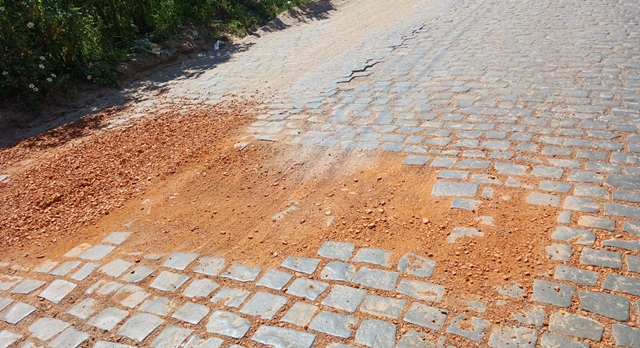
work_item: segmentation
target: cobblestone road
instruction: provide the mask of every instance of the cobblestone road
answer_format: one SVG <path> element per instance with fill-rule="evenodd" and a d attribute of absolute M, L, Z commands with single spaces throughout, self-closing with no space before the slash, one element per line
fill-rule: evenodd
<path fill-rule="evenodd" d="M 529 1 L 453 1 L 436 5 L 425 3 L 393 26 L 367 36 L 333 59 L 304 73 L 290 88 L 282 89 L 268 112 L 248 130 L 257 137 L 307 145 L 407 153 L 404 164 L 431 167 L 439 172 L 432 195 L 452 197 L 452 209 L 476 209 L 497 185 L 526 189 L 528 204 L 557 206 L 557 226 L 545 251 L 558 264 L 553 275 L 534 280 L 530 312 L 514 313 L 512 323 L 492 323 L 483 317 L 483 304 L 477 304 L 469 324 L 461 325 L 466 313 L 453 317 L 437 304 L 450 293 L 442 286 L 428 281 L 437 262 L 422 255 L 406 254 L 397 265 L 388 264 L 389 252 L 328 241 L 313 259 L 288 258 L 279 269 L 264 270 L 230 260 L 180 252 L 167 256 L 121 254 L 115 249 L 129 234 L 115 233 L 98 246 L 81 245 L 59 260 L 52 260 L 33 270 L 5 263 L 0 281 L 0 348 L 27 337 L 29 346 L 74 347 L 89 341 L 97 347 L 148 345 L 159 347 L 226 347 L 241 338 L 245 344 L 261 343 L 278 347 L 312 347 L 319 334 L 341 343 L 372 347 L 444 347 L 451 335 L 464 337 L 470 345 L 498 347 L 599 347 L 605 338 L 621 347 L 640 347 L 640 134 L 640 4 L 633 0 Z M 220 83 L 244 67 L 240 62 L 215 77 L 176 86 L 171 93 L 222 95 L 255 82 Z M 286 55 L 246 59 L 246 65 L 261 62 L 286 69 Z M 323 34 L 321 23 L 312 31 L 303 31 L 282 47 Z M 447 242 L 455 243 L 458 236 L 482 236 L 476 229 L 453 228 Z M 53 306 L 59 314 L 54 318 L 40 316 L 41 308 Z M 413 330 L 397 332 L 398 320 L 410 324 Z M 516 288 L 506 294 L 517 297 L 525 293 Z"/>

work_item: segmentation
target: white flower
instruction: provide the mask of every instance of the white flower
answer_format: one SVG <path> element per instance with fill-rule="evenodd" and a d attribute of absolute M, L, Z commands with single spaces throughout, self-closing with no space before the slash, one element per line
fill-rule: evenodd
<path fill-rule="evenodd" d="M 42 64 L 40 64 L 39 67 L 40 69 L 44 69 L 46 67 Z"/>
<path fill-rule="evenodd" d="M 5 11 L 5 7 L 4 6 L 0 6 L 0 11 Z"/>
<path fill-rule="evenodd" d="M 39 89 L 37 88 L 33 88 L 34 93 L 35 92 L 38 92 Z"/>
<path fill-rule="evenodd" d="M 36 87 L 35 86 L 34 84 L 30 84 L 29 87 L 30 88 L 32 89 Z"/>
<path fill-rule="evenodd" d="M 33 28 L 34 27 L 34 23 L 33 22 L 29 22 L 27 25 L 28 28 Z"/>
<path fill-rule="evenodd" d="M 40 60 L 43 60 L 44 62 L 45 58 L 44 56 L 40 56 L 40 58 L 39 56 Z"/>
<path fill-rule="evenodd" d="M 48 83 L 49 82 L 52 82 L 54 80 L 51 78 L 47 78 Z"/>
<path fill-rule="evenodd" d="M 52 72 L 51 77 L 56 78 L 57 77 L 55 73 L 54 75 Z"/>
<path fill-rule="evenodd" d="M 3 71 L 2 74 L 3 75 L 5 76 L 9 74 L 7 71 Z"/>
<path fill-rule="evenodd" d="M 92 79 L 92 75 L 88 75 L 87 78 L 87 80 L 91 80 Z"/>

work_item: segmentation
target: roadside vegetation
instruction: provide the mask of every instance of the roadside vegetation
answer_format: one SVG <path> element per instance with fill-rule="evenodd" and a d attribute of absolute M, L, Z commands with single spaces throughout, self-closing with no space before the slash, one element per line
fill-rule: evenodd
<path fill-rule="evenodd" d="M 129 53 L 149 50 L 149 43 L 162 42 L 188 28 L 196 28 L 213 37 L 225 34 L 241 35 L 274 18 L 278 14 L 307 0 L 23 0 L 0 0 L 0 101 L 16 103 L 36 112 L 45 98 L 55 93 L 72 90 L 74 83 L 79 80 L 108 85 L 118 84 L 117 76 L 112 68 Z"/>

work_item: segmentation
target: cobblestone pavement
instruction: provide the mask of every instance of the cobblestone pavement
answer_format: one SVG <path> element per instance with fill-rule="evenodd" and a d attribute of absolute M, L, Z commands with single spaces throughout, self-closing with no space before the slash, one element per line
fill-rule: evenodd
<path fill-rule="evenodd" d="M 314 258 L 288 258 L 279 269 L 264 270 L 235 260 L 178 252 L 170 255 L 124 254 L 116 249 L 130 234 L 114 233 L 97 246 L 81 245 L 58 260 L 49 260 L 31 271 L 14 264 L 2 264 L 0 280 L 0 348 L 19 340 L 31 346 L 74 347 L 90 341 L 96 347 L 150 346 L 165 347 L 209 347 L 264 344 L 279 347 L 309 347 L 318 342 L 373 347 L 444 347 L 451 336 L 463 337 L 469 345 L 500 347 L 590 347 L 608 341 L 622 347 L 640 347 L 640 134 L 640 6 L 633 0 L 450 1 L 436 6 L 424 3 L 403 20 L 354 44 L 337 58 L 305 72 L 290 88 L 279 90 L 270 111 L 248 129 L 255 137 L 307 145 L 406 153 L 405 165 L 431 167 L 439 176 L 431 194 L 451 198 L 451 208 L 473 210 L 493 195 L 493 187 L 506 186 L 526 190 L 528 204 L 557 206 L 557 226 L 545 251 L 557 264 L 554 274 L 535 277 L 529 312 L 513 313 L 513 322 L 493 323 L 483 317 L 483 304 L 468 304 L 476 310 L 455 316 L 438 304 L 447 296 L 456 296 L 428 280 L 437 262 L 422 255 L 406 254 L 397 265 L 389 264 L 390 252 L 338 242 L 326 242 Z M 220 95 L 252 83 L 221 83 L 243 69 L 240 63 L 214 77 L 174 87 L 172 94 Z M 447 241 L 454 244 L 459 236 L 483 237 L 479 230 L 454 227 Z M 286 40 L 274 55 L 270 64 L 286 69 Z M 323 33 L 320 23 L 292 40 L 305 41 Z M 523 289 L 504 289 L 506 296 L 523 297 Z M 246 60 L 246 64 L 267 61 L 264 56 Z M 399 321 L 412 329 L 398 331 Z"/>

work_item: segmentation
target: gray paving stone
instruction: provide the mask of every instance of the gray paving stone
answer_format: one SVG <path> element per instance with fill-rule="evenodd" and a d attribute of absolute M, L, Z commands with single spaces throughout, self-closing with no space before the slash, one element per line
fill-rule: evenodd
<path fill-rule="evenodd" d="M 173 301 L 168 298 L 164 297 L 160 297 L 156 296 L 151 300 L 146 301 L 140 306 L 140 310 L 154 314 L 162 316 L 167 316 L 173 308 Z"/>
<path fill-rule="evenodd" d="M 477 200 L 470 199 L 468 198 L 454 197 L 451 204 L 450 208 L 455 209 L 459 209 L 473 211 L 477 210 L 481 203 L 481 201 Z"/>
<path fill-rule="evenodd" d="M 540 189 L 545 191 L 549 191 L 559 193 L 566 193 L 570 192 L 573 187 L 573 184 L 565 182 L 561 182 L 546 180 L 541 180 L 540 183 Z"/>
<path fill-rule="evenodd" d="M 493 188 L 489 187 L 485 187 L 482 192 L 481 196 L 484 198 L 492 198 L 494 193 L 494 192 Z"/>
<path fill-rule="evenodd" d="M 103 239 L 102 243 L 105 243 L 119 245 L 125 242 L 132 234 L 132 232 L 113 232 Z"/>
<path fill-rule="evenodd" d="M 521 327 L 497 327 L 492 330 L 488 343 L 490 347 L 501 348 L 510 348 L 514 347 L 521 348 L 531 348 L 535 347 L 538 339 L 538 336 L 536 331 L 532 329 Z"/>
<path fill-rule="evenodd" d="M 275 347 L 306 348 L 311 348 L 315 340 L 315 334 L 284 328 L 263 325 L 256 330 L 251 339 L 259 343 Z"/>
<path fill-rule="evenodd" d="M 163 291 L 174 292 L 190 279 L 190 277 L 186 275 L 163 271 L 156 277 L 150 285 L 153 288 Z"/>
<path fill-rule="evenodd" d="M 535 176 L 548 178 L 559 179 L 563 176 L 564 171 L 562 168 L 547 166 L 539 165 L 537 165 L 532 168 L 531 174 Z"/>
<path fill-rule="evenodd" d="M 8 306 L 13 302 L 13 300 L 9 298 L 0 298 L 0 311 L 1 311 Z"/>
<path fill-rule="evenodd" d="M 116 259 L 99 268 L 99 271 L 103 273 L 112 277 L 118 277 L 122 275 L 125 271 L 133 265 L 133 263 L 120 259 Z"/>
<path fill-rule="evenodd" d="M 138 292 L 134 292 L 128 296 L 123 300 L 119 303 L 122 305 L 129 308 L 133 308 L 140 304 L 141 303 L 150 296 L 150 295 L 145 292 L 141 291 L 136 291 Z"/>
<path fill-rule="evenodd" d="M 610 231 L 614 231 L 616 223 L 615 220 L 607 218 L 598 217 L 583 215 L 578 219 L 578 225 L 594 228 L 607 230 Z"/>
<path fill-rule="evenodd" d="M 150 347 L 157 348 L 179 348 L 182 344 L 193 332 L 193 330 L 180 327 L 176 325 L 168 325 L 152 342 Z"/>
<path fill-rule="evenodd" d="M 574 195 L 578 196 L 589 197 L 606 200 L 609 199 L 609 194 L 605 188 L 600 186 L 590 185 L 579 183 L 575 185 Z"/>
<path fill-rule="evenodd" d="M 4 291 L 9 290 L 9 289 L 23 280 L 23 278 L 18 276 L 14 276 L 2 275 L 0 273 L 0 291 Z"/>
<path fill-rule="evenodd" d="M 371 320 L 363 320 L 355 335 L 355 342 L 369 347 L 382 348 L 390 348 L 394 347 L 396 339 L 396 326 L 391 323 L 376 319 Z"/>
<path fill-rule="evenodd" d="M 620 324 L 613 324 L 612 326 L 613 336 L 616 342 L 616 347 L 631 347 L 635 348 L 640 347 L 640 329 Z"/>
<path fill-rule="evenodd" d="M 621 321 L 629 321 L 629 316 L 630 301 L 628 298 L 616 295 L 606 293 L 583 290 L 579 292 L 580 300 L 580 308 L 603 316 Z"/>
<path fill-rule="evenodd" d="M 226 271 L 221 274 L 221 277 L 228 278 L 238 281 L 243 282 L 250 282 L 254 281 L 262 270 L 259 268 L 255 268 L 236 262 L 234 262 Z"/>
<path fill-rule="evenodd" d="M 217 276 L 221 272 L 225 265 L 225 259 L 221 258 L 202 257 L 198 261 L 198 265 L 194 268 L 194 272 L 195 272 L 211 276 Z"/>
<path fill-rule="evenodd" d="M 576 169 L 577 170 L 572 170 L 566 180 L 578 182 L 594 183 L 599 184 L 603 179 L 603 175 L 593 172 Z"/>
<path fill-rule="evenodd" d="M 79 261 L 66 261 L 56 268 L 49 272 L 50 275 L 59 276 L 64 276 L 72 270 L 79 266 L 79 265 L 83 263 Z"/>
<path fill-rule="evenodd" d="M 449 333 L 463 337 L 478 342 L 483 340 L 484 336 L 484 332 L 490 324 L 488 320 L 478 317 L 472 317 L 469 319 L 472 327 L 470 330 L 463 330 L 461 327 L 467 315 L 463 313 L 453 318 L 451 322 L 446 331 Z M 468 324 L 464 325 L 468 327 Z"/>
<path fill-rule="evenodd" d="M 449 168 L 453 167 L 457 160 L 456 158 L 446 157 L 436 157 L 432 162 L 429 167 L 444 168 Z"/>
<path fill-rule="evenodd" d="M 459 162 L 457 166 L 458 168 L 467 169 L 486 169 L 490 166 L 491 162 L 490 161 L 475 159 L 463 159 L 463 160 Z"/>
<path fill-rule="evenodd" d="M 447 310 L 429 306 L 416 302 L 414 302 L 404 316 L 404 321 L 417 325 L 429 328 L 435 330 L 440 330 L 444 324 L 445 321 L 448 314 Z"/>
<path fill-rule="evenodd" d="M 571 224 L 572 218 L 573 213 L 570 211 L 561 211 L 558 215 L 557 222 L 560 223 L 567 224 Z"/>
<path fill-rule="evenodd" d="M 368 291 L 340 285 L 335 285 L 326 298 L 321 303 L 322 305 L 329 306 L 349 312 L 354 312 L 360 304 L 366 295 Z"/>
<path fill-rule="evenodd" d="M 351 336 L 352 332 L 352 328 L 357 323 L 357 319 L 354 317 L 347 316 L 331 312 L 322 311 L 312 320 L 309 326 L 310 329 L 338 337 L 347 338 Z"/>
<path fill-rule="evenodd" d="M 588 230 L 584 229 L 574 228 L 563 226 L 557 226 L 554 232 L 551 237 L 554 239 L 568 242 L 572 242 L 576 244 L 585 245 L 593 245 L 596 239 L 596 235 L 592 232 Z"/>
<path fill-rule="evenodd" d="M 472 174 L 471 177 L 470 181 L 474 183 L 482 184 L 501 185 L 502 185 L 502 180 L 498 179 L 493 175 L 487 174 Z"/>
<path fill-rule="evenodd" d="M 171 317 L 191 324 L 197 325 L 211 311 L 207 306 L 190 302 L 187 302 L 175 312 Z"/>
<path fill-rule="evenodd" d="M 512 319 L 517 321 L 522 324 L 527 325 L 531 325 L 540 327 L 543 326 L 544 322 L 546 318 L 546 314 L 543 308 L 539 306 L 536 306 L 529 310 L 530 311 L 525 311 L 521 313 L 515 313 L 512 315 Z"/>
<path fill-rule="evenodd" d="M 604 331 L 604 326 L 592 319 L 575 314 L 565 313 L 555 313 L 551 315 L 549 327 L 552 332 L 583 338 L 599 341 L 602 339 L 602 335 Z"/>
<path fill-rule="evenodd" d="M 459 196 L 468 197 L 472 197 L 476 196 L 478 188 L 477 184 L 466 183 L 448 182 L 437 182 L 433 188 L 432 195 L 436 196 L 451 197 Z"/>
<path fill-rule="evenodd" d="M 373 269 L 366 267 L 362 267 L 356 274 L 353 279 L 353 283 L 354 283 L 382 290 L 393 290 L 399 276 L 399 272 L 395 272 Z"/>
<path fill-rule="evenodd" d="M 397 292 L 413 297 L 419 300 L 429 301 L 434 302 L 439 302 L 442 298 L 445 292 L 445 288 L 443 286 L 422 281 L 402 279 L 400 282 L 397 289 Z"/>
<path fill-rule="evenodd" d="M 640 273 L 640 257 L 631 255 L 626 255 L 626 261 L 628 270 L 632 272 L 639 273 Z M 2 307 L 0 304 L 0 310 Z M 1 299 L 0 302 L 1 303 Z"/>
<path fill-rule="evenodd" d="M 455 227 L 452 231 L 448 237 L 447 236 L 447 241 L 448 243 L 452 243 L 456 242 L 457 239 L 463 237 L 469 237 L 484 236 L 484 234 L 478 230 L 474 228 Z"/>
<path fill-rule="evenodd" d="M 154 270 L 146 266 L 140 265 L 125 274 L 122 278 L 124 281 L 131 282 L 135 283 L 143 281 L 145 279 L 154 272 Z"/>
<path fill-rule="evenodd" d="M 409 165 L 424 166 L 430 159 L 430 157 L 416 154 L 408 154 L 405 158 L 403 162 L 404 165 Z"/>
<path fill-rule="evenodd" d="M 524 175 L 527 169 L 527 166 L 508 163 L 506 162 L 497 162 L 494 164 L 494 168 L 498 171 L 499 174 L 508 175 Z"/>
<path fill-rule="evenodd" d="M 282 267 L 298 272 L 306 274 L 313 274 L 316 270 L 320 262 L 320 259 L 306 258 L 299 258 L 291 256 L 285 259 L 281 265 Z"/>
<path fill-rule="evenodd" d="M 438 174 L 436 178 L 439 179 L 451 179 L 464 180 L 468 179 L 469 171 L 453 170 L 443 170 L 438 173 Z"/>
<path fill-rule="evenodd" d="M 141 313 L 133 316 L 122 325 L 118 331 L 118 335 L 129 338 L 138 342 L 142 342 L 158 327 L 163 324 L 164 320 L 154 315 L 145 313 Z"/>
<path fill-rule="evenodd" d="M 356 271 L 356 267 L 351 264 L 342 262 L 332 261 L 325 266 L 321 272 L 321 278 L 328 280 L 351 281 Z"/>
<path fill-rule="evenodd" d="M 220 303 L 226 306 L 235 308 L 239 308 L 246 299 L 251 293 L 247 290 L 236 288 L 226 288 L 221 288 L 219 292 L 211 298 L 211 303 Z"/>
<path fill-rule="evenodd" d="M 59 262 L 51 260 L 48 260 L 36 267 L 31 271 L 41 273 L 47 273 L 54 269 L 59 263 Z"/>
<path fill-rule="evenodd" d="M 25 279 L 16 286 L 15 286 L 11 292 L 11 293 L 16 294 L 28 294 L 34 291 L 44 285 L 47 282 L 31 279 Z"/>
<path fill-rule="evenodd" d="M 65 252 L 64 257 L 73 258 L 77 257 L 79 255 L 83 252 L 91 247 L 91 245 L 87 243 L 83 243 L 73 248 L 66 253 Z"/>
<path fill-rule="evenodd" d="M 193 253 L 176 252 L 171 254 L 163 264 L 163 268 L 164 267 L 172 268 L 178 270 L 185 270 L 198 256 L 197 254 Z"/>
<path fill-rule="evenodd" d="M 561 307 L 570 307 L 573 294 L 577 287 L 574 286 L 537 279 L 534 282 L 532 299 L 534 301 L 551 304 Z"/>
<path fill-rule="evenodd" d="M 74 348 L 79 346 L 86 341 L 90 337 L 87 333 L 80 331 L 76 330 L 70 326 L 58 336 L 49 343 L 48 347 L 53 348 Z"/>
<path fill-rule="evenodd" d="M 629 190 L 640 190 L 640 177 L 633 175 L 615 174 L 611 174 L 606 177 L 604 184 L 612 187 Z"/>
<path fill-rule="evenodd" d="M 88 298 L 77 304 L 67 311 L 68 314 L 72 315 L 81 319 L 86 319 L 90 316 L 96 311 L 94 307 L 96 306 L 96 302 L 93 298 Z"/>
<path fill-rule="evenodd" d="M 634 251 L 640 251 L 640 241 L 636 240 L 628 241 L 630 240 L 615 239 L 611 239 L 602 242 L 602 246 L 606 246 L 620 248 L 625 250 Z"/>
<path fill-rule="evenodd" d="M 359 311 L 370 314 L 394 319 L 398 318 L 407 304 L 407 300 L 385 297 L 374 295 L 368 295 L 365 299 Z"/>
<path fill-rule="evenodd" d="M 429 258 L 425 257 L 412 253 L 407 253 L 400 259 L 398 265 L 397 269 L 401 272 L 405 272 L 412 275 L 420 277 L 430 277 L 432 274 L 435 267 L 436 262 Z"/>
<path fill-rule="evenodd" d="M 204 338 L 200 338 L 197 334 L 190 337 L 185 343 L 184 348 L 217 348 L 221 347 L 224 342 L 222 339 L 216 337 Z M 236 346 L 236 348 L 242 346 L 233 345 L 229 348 Z"/>
<path fill-rule="evenodd" d="M 621 204 L 615 203 L 605 203 L 604 211 L 605 215 L 617 216 L 626 217 L 634 219 L 640 219 L 640 208 L 638 207 Z"/>
<path fill-rule="evenodd" d="M 548 256 L 553 260 L 564 261 L 569 261 L 573 253 L 571 245 L 561 244 L 555 244 L 555 243 L 546 247 L 545 246 L 545 251 Z"/>
<path fill-rule="evenodd" d="M 554 278 L 558 280 L 568 281 L 576 283 L 583 285 L 588 285 L 592 286 L 596 284 L 599 278 L 599 274 L 597 272 L 571 267 L 564 265 L 559 265 L 556 269 L 554 274 Z"/>
<path fill-rule="evenodd" d="M 81 281 L 85 279 L 100 265 L 96 263 L 86 263 L 71 276 L 70 278 L 77 281 Z"/>
<path fill-rule="evenodd" d="M 379 265 L 386 267 L 390 267 L 389 261 L 391 254 L 390 252 L 384 250 L 371 248 L 363 248 L 358 251 L 352 261 L 361 262 Z"/>
<path fill-rule="evenodd" d="M 191 298 L 198 297 L 208 297 L 215 289 L 219 288 L 219 284 L 209 279 L 206 278 L 202 279 L 197 279 L 192 281 L 183 292 L 183 296 Z"/>
<path fill-rule="evenodd" d="M 299 297 L 303 297 L 313 301 L 328 288 L 329 284 L 321 282 L 304 278 L 297 278 L 289 287 L 286 293 L 295 296 Z"/>
<path fill-rule="evenodd" d="M 581 254 L 580 261 L 582 264 L 594 266 L 614 268 L 620 269 L 622 265 L 621 253 L 604 250 L 600 250 L 588 248 L 583 248 Z"/>
<path fill-rule="evenodd" d="M 50 285 L 41 292 L 40 292 L 38 296 L 56 304 L 60 303 L 77 285 L 73 283 L 60 279 L 56 279 L 50 283 Z"/>
<path fill-rule="evenodd" d="M 395 348 L 445 348 L 446 337 L 442 336 L 436 338 L 424 332 L 415 331 L 411 330 L 406 333 L 400 340 Z"/>
<path fill-rule="evenodd" d="M 282 318 L 281 321 L 304 327 L 308 325 L 312 318 L 318 310 L 316 306 L 304 303 L 305 302 L 296 302 L 285 314 Z"/>
<path fill-rule="evenodd" d="M 560 204 L 561 197 L 553 195 L 542 193 L 535 191 L 530 193 L 527 197 L 527 203 L 535 205 L 547 205 L 551 206 L 556 207 Z"/>
<path fill-rule="evenodd" d="M 1 330 L 0 333 L 0 347 L 9 347 L 15 342 L 22 338 L 22 335 L 12 332 L 8 330 Z"/>
<path fill-rule="evenodd" d="M 28 328 L 29 332 L 31 332 L 32 336 L 42 341 L 47 341 L 61 332 L 71 325 L 65 322 L 58 319 L 50 318 L 40 318 L 31 324 Z"/>
<path fill-rule="evenodd" d="M 109 307 L 88 321 L 87 324 L 98 328 L 106 331 L 110 331 L 128 315 L 128 312 L 114 307 Z"/>
<path fill-rule="evenodd" d="M 523 286 L 517 283 L 511 283 L 513 284 L 503 286 L 496 289 L 498 293 L 504 296 L 507 296 L 511 298 L 515 298 L 522 297 L 524 294 L 525 290 Z"/>
<path fill-rule="evenodd" d="M 588 198 L 572 196 L 568 196 L 565 200 L 563 205 L 563 209 L 585 212 L 590 213 L 595 213 L 599 211 L 599 204 L 595 201 Z"/>
<path fill-rule="evenodd" d="M 636 296 L 640 296 L 640 279 L 638 278 L 623 276 L 615 273 L 611 273 L 606 277 L 602 287 L 607 290 L 623 292 Z"/>
<path fill-rule="evenodd" d="M 98 244 L 86 250 L 77 256 L 80 257 L 78 258 L 94 261 L 102 260 L 105 256 L 112 252 L 115 248 L 115 246 L 109 245 Z"/>
<path fill-rule="evenodd" d="M 330 241 L 325 241 L 321 247 L 318 252 L 318 255 L 328 258 L 341 260 L 345 261 L 350 259 L 353 252 L 355 248 L 355 244 L 351 243 L 340 242 Z"/>
<path fill-rule="evenodd" d="M 253 316 L 258 316 L 264 319 L 272 319 L 287 302 L 285 297 L 273 295 L 265 292 L 258 292 L 244 305 L 240 311 L 241 313 Z"/>
<path fill-rule="evenodd" d="M 541 348 L 589 348 L 589 344 L 584 342 L 578 341 L 565 337 L 548 332 L 544 332 L 541 338 L 540 343 Z"/>

